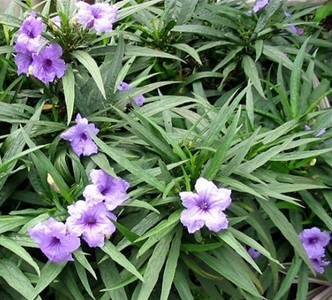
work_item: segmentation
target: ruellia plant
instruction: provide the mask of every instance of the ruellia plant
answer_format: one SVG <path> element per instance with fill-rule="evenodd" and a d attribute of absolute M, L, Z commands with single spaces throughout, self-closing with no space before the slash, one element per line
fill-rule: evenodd
<path fill-rule="evenodd" d="M 285 0 L 256 1 L 253 7 L 244 1 L 148 0 L 99 1 L 45 0 L 36 6 L 29 1 L 16 0 L 0 14 L 0 123 L 0 299 L 96 299 L 104 300 L 185 299 L 209 300 L 232 299 L 330 299 L 332 295 L 331 233 L 332 229 L 331 132 L 331 29 L 324 23 L 329 16 L 329 4 L 288 6 Z"/>

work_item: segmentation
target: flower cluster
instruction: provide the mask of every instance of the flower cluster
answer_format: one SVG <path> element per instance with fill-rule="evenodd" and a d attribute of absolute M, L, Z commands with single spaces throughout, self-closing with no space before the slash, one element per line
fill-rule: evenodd
<path fill-rule="evenodd" d="M 105 237 L 112 235 L 116 229 L 112 221 L 116 221 L 117 218 L 112 211 L 128 199 L 127 190 L 130 184 L 121 178 L 114 178 L 102 170 L 93 169 L 90 174 L 90 178 L 93 184 L 87 186 L 83 192 L 85 200 L 79 200 L 72 205 L 68 206 L 69 217 L 67 219 L 65 224 L 50 217 L 46 222 L 37 225 L 29 230 L 30 237 L 37 243 L 41 250 L 47 257 L 50 260 L 55 263 L 72 260 L 72 252 L 76 250 L 80 245 L 80 236 L 91 247 L 103 247 L 105 241 Z"/>
<path fill-rule="evenodd" d="M 127 91 L 131 89 L 132 88 L 131 85 L 125 82 L 121 82 L 119 86 L 118 85 L 118 90 L 121 91 Z M 142 106 L 144 103 L 145 99 L 143 95 L 141 95 L 137 96 L 134 100 L 135 104 L 138 106 Z"/>
<path fill-rule="evenodd" d="M 69 141 L 74 152 L 77 155 L 89 156 L 98 152 L 98 148 L 91 137 L 91 133 L 96 135 L 99 131 L 98 127 L 97 129 L 94 124 L 89 124 L 87 118 L 82 118 L 80 114 L 77 114 L 75 121 L 76 121 L 76 125 L 71 127 L 61 134 L 61 138 Z"/>
<path fill-rule="evenodd" d="M 117 14 L 117 7 L 110 5 L 106 3 L 98 3 L 91 5 L 82 1 L 80 1 L 76 4 L 78 8 L 77 17 L 77 22 L 82 25 L 89 29 L 93 28 L 97 33 L 110 32 L 113 30 L 113 24 L 117 19 L 118 15 Z"/>
<path fill-rule="evenodd" d="M 203 178 L 199 178 L 196 182 L 195 187 L 197 193 L 189 192 L 181 192 L 180 196 L 183 205 L 186 209 L 181 214 L 180 220 L 184 226 L 188 228 L 189 233 L 193 233 L 201 228 L 205 225 L 211 231 L 217 232 L 228 227 L 228 221 L 223 211 L 231 204 L 231 197 L 230 199 L 231 189 L 218 188 L 214 183 Z"/>
<path fill-rule="evenodd" d="M 45 27 L 41 18 L 37 18 L 33 12 L 26 18 L 18 32 L 18 36 L 14 48 L 16 52 L 15 61 L 18 68 L 18 74 L 24 73 L 28 75 L 31 74 L 33 75 L 44 83 L 52 82 L 57 78 L 61 78 L 64 74 L 66 70 L 65 60 L 61 59 L 62 53 L 62 48 L 56 43 L 51 43 L 47 46 L 45 40 L 41 35 Z"/>
<path fill-rule="evenodd" d="M 312 228 L 303 230 L 299 235 L 299 238 L 313 266 L 315 271 L 321 274 L 324 273 L 324 267 L 330 263 L 325 261 L 324 260 L 325 252 L 325 248 L 328 244 L 330 240 L 330 233 L 321 231 L 317 226 Z"/>

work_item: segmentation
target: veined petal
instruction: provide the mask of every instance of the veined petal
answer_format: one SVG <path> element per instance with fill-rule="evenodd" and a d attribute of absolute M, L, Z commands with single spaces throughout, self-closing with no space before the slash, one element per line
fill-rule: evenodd
<path fill-rule="evenodd" d="M 201 210 L 196 206 L 188 208 L 182 211 L 180 218 L 181 223 L 188 228 L 188 233 L 192 233 L 200 229 L 204 226 L 204 221 L 201 217 Z"/>
<path fill-rule="evenodd" d="M 223 229 L 226 229 L 228 226 L 228 221 L 225 214 L 223 213 L 221 209 L 217 208 L 213 209 L 213 208 L 203 214 L 202 215 L 203 219 L 204 217 L 205 224 L 211 231 L 218 232 Z"/>
<path fill-rule="evenodd" d="M 183 206 L 187 207 L 185 208 L 190 208 L 197 205 L 198 195 L 196 193 L 190 192 L 180 192 L 179 194 L 182 201 Z"/>

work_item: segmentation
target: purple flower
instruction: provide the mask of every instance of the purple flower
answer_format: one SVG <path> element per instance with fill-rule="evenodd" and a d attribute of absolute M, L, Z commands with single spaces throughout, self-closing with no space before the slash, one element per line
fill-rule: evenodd
<path fill-rule="evenodd" d="M 36 18 L 35 13 L 31 13 L 30 16 L 25 19 L 21 27 L 18 32 L 18 36 L 15 47 L 16 52 L 36 51 L 42 44 L 44 40 L 41 34 L 45 27 L 43 23 L 41 18 Z"/>
<path fill-rule="evenodd" d="M 29 69 L 31 64 L 33 60 L 33 53 L 28 51 L 24 52 L 18 52 L 15 57 L 15 62 L 18 68 L 17 72 L 18 74 L 19 75 L 23 73 L 29 75 Z"/>
<path fill-rule="evenodd" d="M 91 5 L 80 0 L 77 4 L 78 10 L 77 15 L 77 19 L 78 23 L 84 25 L 88 28 L 94 28 L 97 33 L 107 32 L 111 32 L 113 29 L 113 24 L 117 18 L 117 7 L 110 5 L 106 3 L 98 3 Z"/>
<path fill-rule="evenodd" d="M 132 88 L 131 85 L 125 82 L 121 82 L 119 86 L 118 85 L 118 90 L 121 91 L 127 91 L 131 89 Z"/>
<path fill-rule="evenodd" d="M 135 105 L 142 106 L 144 104 L 145 98 L 143 95 L 140 95 L 134 99 L 134 102 L 137 104 Z"/>
<path fill-rule="evenodd" d="M 260 252 L 255 249 L 251 247 L 248 249 L 248 253 L 253 259 L 257 259 L 261 254 Z"/>
<path fill-rule="evenodd" d="M 82 118 L 80 114 L 78 114 L 75 120 L 77 125 L 71 127 L 61 134 L 61 138 L 69 141 L 74 152 L 77 155 L 89 156 L 93 154 L 98 152 L 98 147 L 91 138 L 90 133 L 92 133 L 96 135 L 99 131 L 94 124 L 88 124 L 88 120 L 86 118 Z"/>
<path fill-rule="evenodd" d="M 60 263 L 60 262 L 73 260 L 72 256 L 72 252 L 76 250 L 80 245 L 80 241 L 78 237 L 74 234 L 68 231 L 64 223 L 59 222 L 52 218 L 49 218 L 46 222 L 39 224 L 32 228 L 28 230 L 30 237 L 37 243 L 41 250 L 47 257 L 51 261 L 55 263 Z"/>
<path fill-rule="evenodd" d="M 309 126 L 310 125 L 305 124 L 304 129 L 305 131 L 309 131 L 313 129 Z"/>
<path fill-rule="evenodd" d="M 254 13 L 255 12 L 256 13 L 263 8 L 268 4 L 269 0 L 257 0 L 255 3 L 255 4 L 252 9 Z"/>
<path fill-rule="evenodd" d="M 75 204 L 68 207 L 68 211 L 70 215 L 67 219 L 66 224 L 71 231 L 79 236 L 82 235 L 83 239 L 87 242 L 90 247 L 101 247 L 104 245 L 105 235 L 111 235 L 116 229 L 115 225 L 113 224 L 111 220 L 116 220 L 116 216 L 108 211 L 104 203 L 99 203 L 91 207 L 86 201 L 78 200 Z"/>
<path fill-rule="evenodd" d="M 121 91 L 127 91 L 131 89 L 132 88 L 131 85 L 125 82 L 121 82 L 119 86 L 118 85 L 118 90 Z M 134 100 L 135 104 L 139 106 L 142 106 L 144 104 L 145 98 L 143 95 L 141 95 L 137 96 Z"/>
<path fill-rule="evenodd" d="M 308 257 L 312 259 L 321 258 L 325 255 L 325 248 L 329 242 L 330 240 L 330 234 L 326 232 L 320 231 L 320 229 L 316 227 L 311 228 L 303 230 L 299 235 L 299 238 L 303 245 L 307 253 Z"/>
<path fill-rule="evenodd" d="M 85 187 L 83 194 L 90 206 L 91 205 L 95 205 L 101 202 L 105 201 L 106 208 L 111 211 L 128 199 L 127 190 L 129 187 L 129 183 L 121 178 L 115 178 L 108 174 L 102 170 L 97 170 L 95 169 L 90 172 L 90 178 L 93 183 Z"/>
<path fill-rule="evenodd" d="M 302 35 L 304 34 L 304 30 L 302 29 L 297 28 L 294 24 L 293 26 L 293 23 L 290 23 L 290 30 L 294 32 L 294 33 L 298 35 Z M 287 12 L 284 12 L 284 13 L 287 18 L 291 17 L 291 14 Z"/>
<path fill-rule="evenodd" d="M 323 274 L 324 272 L 324 267 L 328 265 L 330 263 L 326 261 L 321 260 L 323 259 L 321 258 L 314 258 L 310 259 L 310 260 L 314 269 L 317 273 Z"/>
<path fill-rule="evenodd" d="M 214 183 L 203 178 L 199 178 L 196 182 L 195 187 L 197 193 L 189 192 L 181 192 L 180 196 L 182 203 L 186 208 L 181 214 L 180 221 L 181 219 L 182 224 L 188 228 L 189 233 L 192 233 L 200 229 L 205 225 L 212 231 L 217 232 L 228 227 L 228 221 L 225 214 L 222 212 L 231 204 L 231 197 L 230 199 L 231 190 L 223 188 L 218 189 Z"/>
<path fill-rule="evenodd" d="M 40 79 L 43 83 L 52 82 L 56 77 L 61 78 L 64 74 L 66 70 L 66 65 L 63 59 L 61 59 L 62 53 L 62 49 L 57 43 L 53 43 L 49 45 L 44 47 L 43 47 L 39 54 L 33 54 L 33 61 L 31 65 L 33 74 L 36 78 Z"/>

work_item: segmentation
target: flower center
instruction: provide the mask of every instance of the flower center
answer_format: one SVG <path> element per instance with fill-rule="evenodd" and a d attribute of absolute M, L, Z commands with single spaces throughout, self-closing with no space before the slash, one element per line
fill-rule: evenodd
<path fill-rule="evenodd" d="M 86 141 L 88 138 L 87 134 L 83 132 L 80 134 L 80 139 Z"/>
<path fill-rule="evenodd" d="M 315 236 L 314 238 L 310 238 L 309 241 L 310 244 L 314 244 L 317 243 L 317 239 L 318 240 Z"/>
<path fill-rule="evenodd" d="M 203 211 L 207 211 L 208 210 L 210 205 L 209 204 L 206 200 L 202 200 L 202 202 L 201 200 L 198 206 L 201 208 L 199 209 L 202 209 Z"/>
<path fill-rule="evenodd" d="M 61 242 L 59 238 L 55 237 L 53 237 L 50 243 L 50 246 L 52 247 L 59 246 L 57 245 L 61 244 Z"/>
<path fill-rule="evenodd" d="M 44 61 L 44 65 L 46 68 L 50 68 L 52 65 L 52 60 L 50 59 L 45 59 Z"/>

